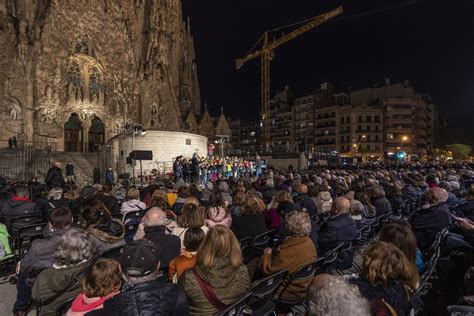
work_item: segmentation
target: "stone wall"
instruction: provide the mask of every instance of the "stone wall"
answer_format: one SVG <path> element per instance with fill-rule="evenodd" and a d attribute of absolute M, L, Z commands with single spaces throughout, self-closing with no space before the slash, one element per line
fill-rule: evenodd
<path fill-rule="evenodd" d="M 207 138 L 201 135 L 189 133 L 162 131 L 147 131 L 145 135 L 138 135 L 132 138 L 131 134 L 125 134 L 119 135 L 107 142 L 112 156 L 110 161 L 113 161 L 113 167 L 119 173 L 131 173 L 132 167 L 126 164 L 126 158 L 133 149 L 138 150 L 151 150 L 153 153 L 153 160 L 149 161 L 142 161 L 143 172 L 145 175 L 150 173 L 152 169 L 157 169 L 161 172 L 172 172 L 172 163 L 176 157 L 181 155 L 190 159 L 195 152 L 200 156 L 207 156 Z M 137 177 L 139 174 L 139 162 L 136 162 L 135 171 Z"/>

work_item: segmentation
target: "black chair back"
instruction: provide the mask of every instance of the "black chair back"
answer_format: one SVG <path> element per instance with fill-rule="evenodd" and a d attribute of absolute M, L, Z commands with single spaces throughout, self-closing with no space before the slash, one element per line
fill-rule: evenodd
<path fill-rule="evenodd" d="M 258 235 L 254 237 L 250 244 L 250 246 L 255 248 L 262 249 L 268 246 L 269 243 L 272 239 L 277 230 L 275 229 L 273 229 Z"/>
<path fill-rule="evenodd" d="M 126 224 L 125 227 L 125 235 L 134 235 L 138 229 L 139 224 Z"/>
<path fill-rule="evenodd" d="M 450 316 L 459 316 L 474 315 L 474 306 L 462 305 L 451 305 L 447 307 L 447 314 Z"/>
<path fill-rule="evenodd" d="M 33 214 L 31 215 L 27 215 L 19 216 L 15 218 L 11 221 L 10 227 L 10 231 L 12 235 L 13 236 L 17 234 L 18 234 L 19 230 L 21 227 L 31 225 L 36 223 L 40 223 L 44 222 L 44 217 L 40 214 Z"/>
<path fill-rule="evenodd" d="M 289 270 L 285 269 L 271 275 L 262 279 L 255 281 L 250 288 L 250 292 L 255 296 L 261 299 L 267 297 L 272 298 L 274 294 L 277 290 L 281 283 L 287 278 Z"/>
<path fill-rule="evenodd" d="M 42 223 L 36 223 L 31 225 L 25 226 L 20 228 L 18 232 L 18 238 L 24 238 L 24 239 L 36 237 L 41 236 L 43 235 L 45 230 L 48 225 L 48 223 L 44 222 Z"/>
<path fill-rule="evenodd" d="M 134 223 L 138 223 L 140 220 L 145 214 L 147 210 L 145 209 L 142 210 L 134 211 L 126 213 L 123 220 L 125 224 L 130 221 L 133 221 Z"/>
<path fill-rule="evenodd" d="M 220 316 L 238 316 L 243 315 L 243 311 L 244 309 L 248 304 L 252 296 L 252 295 L 251 291 L 246 294 L 226 309 L 218 312 L 213 315 Z"/>
<path fill-rule="evenodd" d="M 296 281 L 301 281 L 306 280 L 310 278 L 313 278 L 315 273 L 318 268 L 319 264 L 317 261 L 315 261 L 303 266 L 289 276 L 289 277 L 284 288 L 280 293 L 278 297 L 278 301 L 282 301 L 280 300 L 290 284 Z"/>

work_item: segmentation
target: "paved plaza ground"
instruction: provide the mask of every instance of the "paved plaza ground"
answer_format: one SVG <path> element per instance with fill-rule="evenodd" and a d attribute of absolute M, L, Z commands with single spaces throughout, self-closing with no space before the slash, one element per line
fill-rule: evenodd
<path fill-rule="evenodd" d="M 12 315 L 12 310 L 16 297 L 16 293 L 17 293 L 15 285 L 11 285 L 8 281 L 8 278 L 4 278 L 0 279 L 0 315 L 4 316 L 11 315 Z"/>

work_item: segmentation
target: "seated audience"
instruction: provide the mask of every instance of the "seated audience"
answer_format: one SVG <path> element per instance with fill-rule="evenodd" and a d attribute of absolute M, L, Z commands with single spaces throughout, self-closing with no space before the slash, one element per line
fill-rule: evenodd
<path fill-rule="evenodd" d="M 242 262 L 242 256 L 238 241 L 230 229 L 222 225 L 218 225 L 210 229 L 197 253 L 195 268 L 184 271 L 177 283 L 185 290 L 189 304 L 189 311 L 190 315 L 210 315 L 227 307 L 247 292 L 250 286 L 250 280 L 246 266 Z M 203 293 L 213 293 L 214 300 L 209 295 Z"/>
<path fill-rule="evenodd" d="M 181 288 L 169 282 L 168 277 L 159 272 L 160 266 L 160 252 L 150 240 L 140 240 L 132 242 L 126 246 L 120 260 L 120 265 L 124 282 L 121 292 L 103 302 L 103 308 L 92 312 L 88 316 L 104 315 L 102 316 L 117 315 L 127 316 L 146 315 L 188 315 L 186 296 Z"/>
<path fill-rule="evenodd" d="M 211 228 L 217 225 L 222 225 L 228 227 L 230 227 L 232 223 L 232 218 L 230 212 L 226 206 L 219 204 L 212 204 L 214 205 L 210 206 L 206 209 L 205 218 L 206 225 L 210 228 Z"/>
<path fill-rule="evenodd" d="M 332 216 L 325 222 L 320 227 L 318 235 L 318 248 L 320 256 L 324 256 L 328 251 L 342 242 L 353 241 L 360 235 L 355 222 L 350 215 L 350 203 L 348 199 L 344 197 L 339 197 L 334 200 L 333 209 L 331 212 Z M 348 251 L 339 256 L 335 263 L 335 266 L 341 269 L 348 268 L 352 262 L 352 252 Z"/>
<path fill-rule="evenodd" d="M 37 275 L 43 270 L 51 267 L 55 251 L 62 236 L 71 226 L 73 222 L 72 212 L 66 208 L 55 208 L 49 214 L 48 223 L 48 227 L 44 234 L 44 238 L 39 238 L 34 240 L 28 250 L 24 255 L 18 265 L 19 272 L 17 276 L 17 299 L 14 305 L 14 313 L 26 315 L 26 312 L 31 295 L 31 288 Z"/>
<path fill-rule="evenodd" d="M 69 208 L 70 206 L 70 201 L 67 199 L 63 197 L 63 189 L 61 188 L 52 188 L 48 193 L 48 202 L 45 204 L 44 209 L 44 214 L 47 219 L 48 212 L 56 208 Z"/>
<path fill-rule="evenodd" d="M 327 213 L 331 211 L 333 200 L 328 187 L 327 185 L 320 185 L 319 188 L 319 192 L 317 196 L 316 197 L 316 202 L 317 212 L 318 214 L 323 213 Z"/>
<path fill-rule="evenodd" d="M 120 214 L 121 208 L 116 197 L 115 196 L 112 191 L 112 185 L 108 183 L 102 185 L 102 190 L 97 193 L 96 197 L 106 205 L 111 214 Z"/>
<path fill-rule="evenodd" d="M 383 215 L 384 215 L 392 211 L 392 208 L 390 203 L 385 196 L 385 192 L 382 187 L 378 186 L 374 186 L 371 191 L 371 202 L 372 204 L 375 208 L 377 217 Z"/>
<path fill-rule="evenodd" d="M 81 289 L 80 281 L 82 276 L 93 261 L 96 253 L 94 245 L 88 233 L 81 229 L 71 228 L 62 235 L 53 258 L 52 267 L 41 272 L 36 279 L 32 289 L 32 298 L 38 306 L 41 306 L 40 315 L 56 315 L 63 304 L 76 296 L 80 293 Z"/>
<path fill-rule="evenodd" d="M 81 284 L 81 292 L 74 300 L 69 310 L 67 311 L 66 316 L 83 316 L 94 310 L 102 309 L 104 302 L 119 293 L 122 282 L 120 266 L 119 262 L 111 259 L 99 259 L 88 269 L 83 278 Z"/>
<path fill-rule="evenodd" d="M 180 238 L 174 235 L 169 234 L 165 225 L 166 221 L 166 215 L 159 207 L 152 207 L 145 215 L 143 219 L 144 229 L 144 238 L 153 242 L 160 252 L 160 268 L 167 270 L 168 267 L 171 260 L 180 254 L 181 246 Z"/>
<path fill-rule="evenodd" d="M 347 315 L 370 316 L 370 307 L 368 301 L 362 297 L 357 287 L 348 283 L 344 279 L 328 274 L 320 274 L 314 278 L 308 292 L 307 298 L 309 306 L 307 316 L 336 316 Z"/>
<path fill-rule="evenodd" d="M 193 227 L 198 227 L 202 229 L 206 234 L 209 228 L 205 225 L 204 208 L 195 206 L 194 204 L 190 204 L 183 207 L 182 215 L 178 217 L 177 226 L 173 228 L 171 233 L 176 236 L 178 236 L 181 240 L 181 249 L 184 250 L 184 235 L 187 229 Z"/>
<path fill-rule="evenodd" d="M 146 207 L 145 203 L 140 201 L 140 193 L 138 189 L 131 187 L 128 191 L 126 197 L 126 201 L 122 203 L 121 209 L 120 211 L 124 217 L 127 213 L 137 211 L 145 210 L 147 208 Z"/>
<path fill-rule="evenodd" d="M 297 186 L 297 190 L 298 194 L 295 200 L 295 202 L 299 204 L 302 208 L 306 209 L 306 211 L 309 215 L 310 216 L 316 215 L 316 205 L 312 199 L 308 195 L 308 187 L 304 184 L 300 184 Z"/>
<path fill-rule="evenodd" d="M 294 203 L 293 199 L 290 194 L 286 191 L 278 191 L 273 197 L 270 203 L 268 204 L 267 209 L 265 216 L 267 227 L 270 229 L 279 228 L 281 223 L 281 217 L 277 211 L 279 204 L 283 202 L 287 202 L 288 204 L 293 205 Z"/>
<path fill-rule="evenodd" d="M 428 205 L 420 210 L 412 216 L 410 222 L 417 240 L 418 246 L 422 251 L 426 250 L 435 239 L 437 233 L 446 227 L 450 226 L 452 219 L 449 209 L 446 203 L 445 203 L 448 197 L 446 190 L 435 187 L 428 190 L 426 194 L 426 200 Z"/>
<path fill-rule="evenodd" d="M 124 237 L 125 233 L 124 225 L 120 221 L 112 219 L 109 211 L 105 205 L 102 202 L 95 198 L 90 198 L 83 203 L 83 208 L 79 216 L 79 221 L 80 227 L 86 230 L 90 235 L 97 248 L 97 251 L 101 254 L 111 249 L 125 245 Z"/>
<path fill-rule="evenodd" d="M 315 247 L 312 241 L 309 237 L 311 230 L 311 223 L 307 212 L 294 211 L 289 213 L 285 216 L 286 230 L 288 235 L 279 247 L 274 250 L 271 248 L 266 248 L 261 259 L 260 271 L 267 276 L 287 268 L 290 274 L 296 271 L 303 266 L 309 264 L 317 260 L 317 255 Z M 294 282 L 289 285 L 282 298 L 287 301 L 297 301 L 303 299 L 311 282 L 311 278 L 307 280 Z"/>
<path fill-rule="evenodd" d="M 409 261 L 401 250 L 392 243 L 387 243 L 382 241 L 378 241 L 371 245 L 365 250 L 364 255 L 362 270 L 359 276 L 354 276 L 349 278 L 349 282 L 357 286 L 361 294 L 369 301 L 372 313 L 372 315 L 407 315 L 412 307 L 410 301 L 411 295 L 418 285 L 419 279 L 415 266 Z"/>
<path fill-rule="evenodd" d="M 259 202 L 259 198 L 253 196 L 249 196 L 246 200 L 245 204 L 241 207 L 240 216 L 233 216 L 232 220 L 232 224 L 231 228 L 238 240 L 246 237 L 254 237 L 258 235 L 267 231 L 267 227 L 263 213 L 265 211 L 264 204 L 262 208 L 262 206 Z"/>
<path fill-rule="evenodd" d="M 191 196 L 190 189 L 188 186 L 182 186 L 178 189 L 177 198 L 173 205 L 171 210 L 178 216 L 182 214 L 182 210 L 186 202 L 186 199 Z"/>
<path fill-rule="evenodd" d="M 10 233 L 13 231 L 17 231 L 19 227 L 11 227 L 12 220 L 19 216 L 32 215 L 42 215 L 40 211 L 34 202 L 30 200 L 30 193 L 26 187 L 20 187 L 15 190 L 15 193 L 12 197 L 8 203 L 6 203 L 0 211 L 0 222 L 4 223 Z"/>
<path fill-rule="evenodd" d="M 184 237 L 184 250 L 181 255 L 172 259 L 169 266 L 168 275 L 171 281 L 172 279 L 175 284 L 178 279 L 184 271 L 194 267 L 196 261 L 196 257 L 197 251 L 205 237 L 205 234 L 201 228 L 197 227 L 193 227 L 185 231 Z"/>

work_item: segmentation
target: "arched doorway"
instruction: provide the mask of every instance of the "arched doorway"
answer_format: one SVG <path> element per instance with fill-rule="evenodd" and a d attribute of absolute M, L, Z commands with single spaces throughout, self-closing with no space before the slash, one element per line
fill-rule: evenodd
<path fill-rule="evenodd" d="M 64 149 L 65 151 L 76 152 L 83 152 L 83 145 L 82 147 L 83 140 L 83 132 L 82 123 L 77 114 L 73 113 L 69 118 L 69 120 L 65 123 L 64 128 L 64 140 L 65 144 Z"/>
<path fill-rule="evenodd" d="M 99 145 L 104 144 L 105 142 L 105 126 L 103 122 L 98 117 L 94 117 L 91 121 L 91 128 L 90 126 L 88 137 L 89 135 L 89 151 L 92 152 L 97 152 L 99 149 Z"/>

